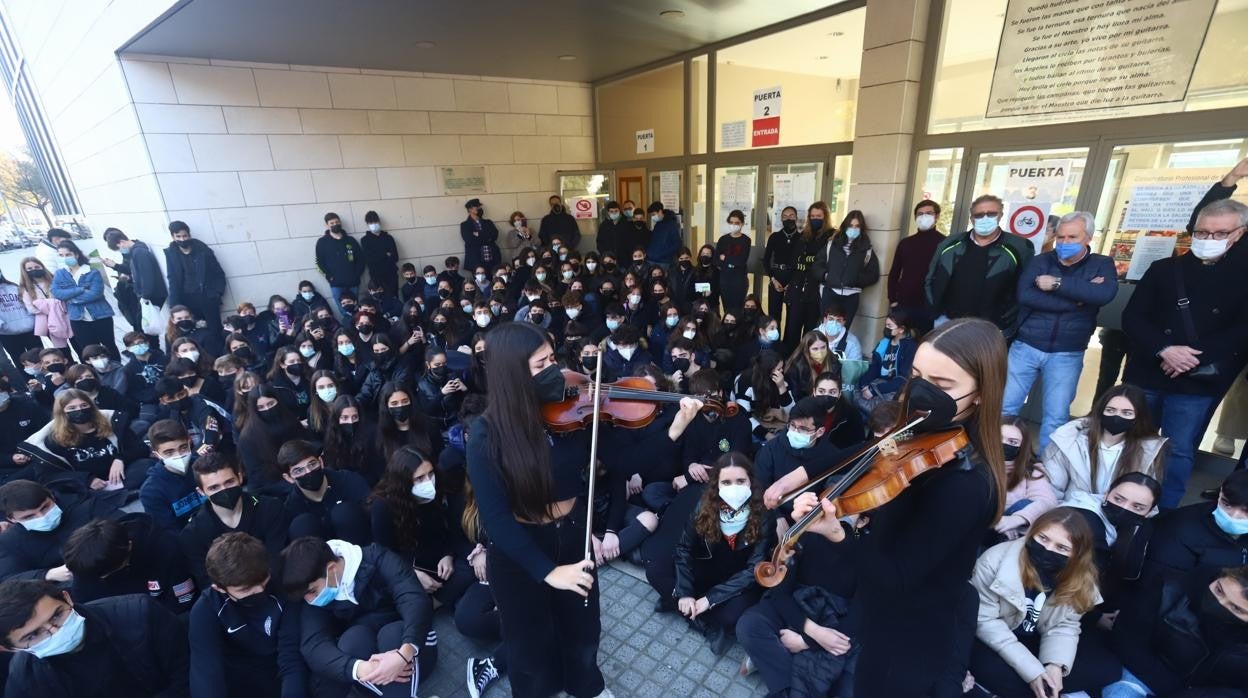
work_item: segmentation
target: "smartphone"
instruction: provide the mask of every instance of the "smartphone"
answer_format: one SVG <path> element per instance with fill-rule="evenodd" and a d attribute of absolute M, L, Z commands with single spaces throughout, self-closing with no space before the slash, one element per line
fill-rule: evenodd
<path fill-rule="evenodd" d="M 707 282 L 696 282 L 695 285 L 695 293 L 709 294 L 711 291 L 711 284 Z"/>

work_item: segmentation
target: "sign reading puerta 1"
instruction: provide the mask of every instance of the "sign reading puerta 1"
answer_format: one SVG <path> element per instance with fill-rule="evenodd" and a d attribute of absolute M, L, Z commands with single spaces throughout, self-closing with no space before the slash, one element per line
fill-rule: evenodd
<path fill-rule="evenodd" d="M 1014 117 L 1185 101 L 1195 65 L 1218 0 L 1009 0 L 1005 17 L 986 114 L 988 118 Z"/>

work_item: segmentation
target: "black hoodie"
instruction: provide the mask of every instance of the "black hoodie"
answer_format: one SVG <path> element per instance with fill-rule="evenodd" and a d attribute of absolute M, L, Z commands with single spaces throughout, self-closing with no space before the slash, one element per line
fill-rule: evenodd
<path fill-rule="evenodd" d="M 166 265 L 168 277 L 168 301 L 170 305 L 192 305 L 199 308 L 204 302 L 214 299 L 218 301 L 224 292 L 226 283 L 225 275 L 212 250 L 200 240 L 190 239 L 184 243 L 189 249 L 189 253 L 185 254 L 180 250 L 180 243 L 175 242 L 165 249 Z"/>
<path fill-rule="evenodd" d="M 94 578 L 75 573 L 72 585 L 72 596 L 76 603 L 129 594 L 145 594 L 175 613 L 188 612 L 195 599 L 195 585 L 186 559 L 174 533 L 156 527 L 151 516 L 141 513 L 129 513 L 118 519 L 129 535 L 132 546 L 130 556 L 125 566 L 103 578 Z"/>

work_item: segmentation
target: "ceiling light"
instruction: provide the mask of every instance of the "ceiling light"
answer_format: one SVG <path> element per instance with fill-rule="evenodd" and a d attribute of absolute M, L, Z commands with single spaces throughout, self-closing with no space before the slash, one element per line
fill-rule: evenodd
<path fill-rule="evenodd" d="M 574 55 L 569 54 L 566 54 L 558 56 L 558 60 L 563 61 L 574 61 L 578 58 Z"/>
<path fill-rule="evenodd" d="M 685 14 L 683 11 L 669 9 L 660 11 L 659 16 L 662 18 L 671 20 L 684 18 Z"/>
<path fill-rule="evenodd" d="M 435 42 L 431 41 L 418 41 L 413 44 L 414 48 L 423 49 L 431 49 L 436 47 Z"/>

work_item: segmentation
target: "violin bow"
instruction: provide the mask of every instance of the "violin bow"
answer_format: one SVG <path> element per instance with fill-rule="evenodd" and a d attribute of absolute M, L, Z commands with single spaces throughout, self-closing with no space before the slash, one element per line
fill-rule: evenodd
<path fill-rule="evenodd" d="M 584 548 L 584 559 L 593 562 L 592 553 L 592 538 L 595 486 L 597 477 L 596 468 L 599 435 L 601 400 L 602 357 L 604 352 L 599 351 L 597 358 L 594 379 L 593 402 L 593 409 L 589 463 L 589 469 Z M 586 597 L 584 606 L 588 607 L 588 597 Z"/>

